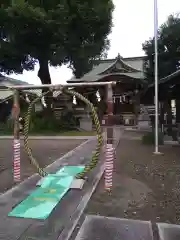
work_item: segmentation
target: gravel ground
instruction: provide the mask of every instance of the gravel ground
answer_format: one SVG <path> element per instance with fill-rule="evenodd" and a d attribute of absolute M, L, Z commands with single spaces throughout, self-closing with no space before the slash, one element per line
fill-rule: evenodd
<path fill-rule="evenodd" d="M 38 161 L 41 167 L 45 167 L 64 155 L 64 154 L 73 149 L 77 146 L 83 142 L 83 140 L 29 140 L 29 144 L 32 150 L 33 154 L 33 155 Z M 12 140 L 0 140 L 0 193 L 1 193 L 12 187 L 14 185 L 13 181 L 12 168 L 13 153 L 12 150 Z M 29 160 L 24 150 L 23 141 L 21 143 L 21 179 L 23 180 L 28 177 L 32 175 L 36 171 L 32 165 L 30 165 Z"/>
<path fill-rule="evenodd" d="M 104 192 L 104 179 L 102 179 L 86 210 L 85 214 L 96 214 L 106 216 L 121 217 L 145 220 L 150 220 L 154 222 L 165 222 L 180 224 L 180 146 L 162 146 L 159 150 L 165 154 L 161 155 L 153 155 L 154 148 L 149 146 L 143 146 L 140 141 L 134 140 L 122 139 L 117 150 L 117 157 L 115 161 L 113 190 L 111 195 Z"/>

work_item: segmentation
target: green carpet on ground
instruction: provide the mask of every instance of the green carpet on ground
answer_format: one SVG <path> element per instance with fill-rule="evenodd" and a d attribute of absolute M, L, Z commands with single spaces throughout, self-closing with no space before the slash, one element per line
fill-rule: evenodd
<path fill-rule="evenodd" d="M 79 173 L 83 171 L 84 167 L 85 166 L 66 166 L 62 168 L 55 174 L 50 174 L 46 177 L 45 177 L 41 183 L 41 186 L 38 188 L 22 202 L 9 213 L 8 216 L 15 217 L 25 218 L 40 219 L 46 219 L 50 214 L 54 208 L 68 191 L 75 176 Z"/>

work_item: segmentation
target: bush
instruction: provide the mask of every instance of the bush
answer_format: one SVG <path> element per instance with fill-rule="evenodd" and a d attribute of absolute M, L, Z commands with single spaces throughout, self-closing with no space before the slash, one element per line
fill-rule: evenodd
<path fill-rule="evenodd" d="M 143 135 L 142 139 L 142 143 L 146 145 L 154 145 L 155 143 L 155 133 L 153 132 L 149 132 L 147 133 L 144 135 Z M 164 136 L 162 132 L 159 132 L 158 137 L 159 135 L 158 141 L 159 145 L 163 145 L 164 143 Z"/>
<path fill-rule="evenodd" d="M 0 122 L 0 135 L 4 135 L 9 134 L 7 135 L 11 134 L 12 136 L 13 132 L 13 121 L 10 116 L 4 124 L 4 122 Z"/>
<path fill-rule="evenodd" d="M 71 111 L 66 111 L 61 117 L 60 121 L 61 127 L 65 130 L 75 130 L 79 125 L 79 119 L 75 118 L 74 113 Z"/>
<path fill-rule="evenodd" d="M 68 131 L 72 130 L 76 130 L 76 129 L 79 125 L 79 119 L 75 118 L 73 112 L 69 111 L 66 111 L 61 117 L 61 119 L 56 119 L 53 113 L 49 116 L 46 115 L 42 113 L 38 113 L 32 112 L 30 124 L 29 128 L 29 132 L 30 134 L 41 133 L 39 134 L 48 133 L 59 133 Z M 13 134 L 13 127 L 14 121 L 10 118 L 4 123 L 0 122 L 0 135 L 11 134 Z M 26 114 L 22 115 L 21 115 L 24 120 L 25 115 Z"/>
<path fill-rule="evenodd" d="M 33 133 L 43 133 L 51 132 L 58 133 L 62 132 L 76 129 L 77 125 L 77 121 L 74 116 L 72 112 L 68 111 L 66 111 L 61 117 L 60 119 L 56 119 L 54 115 L 52 114 L 50 117 L 48 116 L 36 113 L 31 117 L 30 132 Z"/>
<path fill-rule="evenodd" d="M 56 119 L 52 118 L 53 119 L 39 118 L 34 118 L 30 125 L 30 132 L 36 133 L 35 132 L 39 133 L 44 132 L 50 132 L 50 131 L 54 132 L 58 131 L 57 132 L 61 130 L 61 128 L 60 124 Z"/>

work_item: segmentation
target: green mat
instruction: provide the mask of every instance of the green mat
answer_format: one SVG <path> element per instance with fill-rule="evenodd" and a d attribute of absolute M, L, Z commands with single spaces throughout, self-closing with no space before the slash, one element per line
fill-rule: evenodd
<path fill-rule="evenodd" d="M 55 174 L 50 174 L 46 177 L 43 180 L 40 187 L 38 188 L 29 196 L 9 213 L 8 216 L 18 217 L 23 218 L 42 219 L 46 219 L 50 214 L 54 208 L 60 201 L 67 192 L 69 189 L 73 180 L 76 175 L 84 170 L 84 166 L 66 166 L 62 168 Z"/>

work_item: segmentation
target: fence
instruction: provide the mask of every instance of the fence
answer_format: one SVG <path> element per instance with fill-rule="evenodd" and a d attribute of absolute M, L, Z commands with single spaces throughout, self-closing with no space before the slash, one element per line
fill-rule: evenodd
<path fill-rule="evenodd" d="M 9 135 L 12 130 L 14 138 L 13 149 L 14 182 L 17 182 L 21 180 L 20 170 L 20 137 L 21 131 L 24 136 L 25 148 L 28 155 L 32 162 L 36 167 L 40 175 L 44 176 L 46 174 L 43 169 L 40 168 L 33 155 L 28 145 L 28 138 L 29 134 L 49 134 L 53 131 L 57 132 L 70 130 L 84 127 L 86 131 L 90 129 L 89 112 L 86 107 L 87 105 L 90 111 L 91 110 L 96 129 L 98 136 L 98 143 L 95 154 L 93 156 L 91 163 L 85 168 L 85 172 L 80 177 L 84 177 L 84 175 L 96 166 L 99 155 L 102 142 L 101 134 L 101 130 L 96 112 L 94 106 L 85 97 L 78 93 L 73 91 L 72 87 L 93 86 L 103 85 L 108 87 L 106 88 L 107 96 L 107 102 L 108 112 L 105 124 L 107 127 L 107 136 L 106 147 L 107 151 L 106 160 L 106 168 L 105 172 L 106 180 L 106 189 L 111 189 L 112 185 L 112 177 L 113 161 L 114 155 L 112 142 L 113 138 L 113 131 L 112 127 L 113 123 L 112 117 L 113 111 L 112 86 L 113 82 L 103 82 L 99 83 L 85 83 L 81 84 L 77 83 L 63 86 L 61 85 L 45 85 L 35 86 L 33 85 L 10 87 L 4 91 L 9 98 L 4 98 L 4 102 L 8 102 L 5 106 L 2 100 L 0 104 L 1 109 L 6 109 L 2 121 L 1 133 L 6 135 L 6 130 Z M 73 104 L 74 97 L 84 102 L 84 107 L 78 107 Z M 11 96 L 13 91 L 13 97 Z M 79 121 L 80 117 L 82 121 Z"/>

